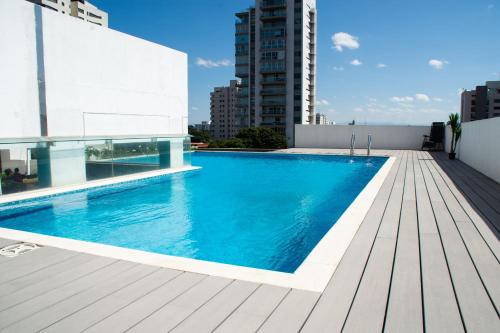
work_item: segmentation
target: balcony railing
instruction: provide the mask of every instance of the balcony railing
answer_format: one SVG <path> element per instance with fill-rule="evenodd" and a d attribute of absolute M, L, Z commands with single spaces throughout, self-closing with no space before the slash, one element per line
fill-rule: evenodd
<path fill-rule="evenodd" d="M 286 17 L 286 10 L 274 10 L 276 11 L 263 12 L 261 16 L 261 19 L 265 20 L 266 19 L 281 19 Z"/>
<path fill-rule="evenodd" d="M 284 95 L 286 94 L 286 90 L 285 88 L 271 89 L 267 88 L 269 89 L 262 89 L 261 92 L 262 95 Z"/>
<path fill-rule="evenodd" d="M 266 77 L 268 78 L 263 78 L 261 81 L 262 84 L 282 84 L 286 83 L 286 78 L 284 77 Z"/>
<path fill-rule="evenodd" d="M 286 100 L 284 99 L 277 99 L 273 100 L 263 100 L 262 103 L 263 106 L 282 106 L 286 105 Z"/>

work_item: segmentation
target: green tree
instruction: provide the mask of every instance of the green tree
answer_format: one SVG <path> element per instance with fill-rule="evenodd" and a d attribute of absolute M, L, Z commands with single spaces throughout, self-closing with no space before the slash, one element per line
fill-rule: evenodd
<path fill-rule="evenodd" d="M 193 126 L 189 126 L 188 128 L 188 132 L 191 136 L 192 134 L 191 141 L 191 142 L 196 143 L 201 143 L 199 142 L 208 143 L 211 139 L 211 137 L 208 131 L 203 131 L 195 129 Z"/>
<path fill-rule="evenodd" d="M 253 148 L 285 148 L 287 145 L 286 138 L 272 129 L 263 127 L 254 127 L 241 129 L 240 131 L 236 136 L 236 138 L 241 139 L 244 143 L 246 147 Z"/>

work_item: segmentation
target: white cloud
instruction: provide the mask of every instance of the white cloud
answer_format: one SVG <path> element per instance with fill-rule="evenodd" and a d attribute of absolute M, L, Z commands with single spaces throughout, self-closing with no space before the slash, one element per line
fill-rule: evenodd
<path fill-rule="evenodd" d="M 414 101 L 414 98 L 410 96 L 405 96 L 401 97 L 395 96 L 390 99 L 393 102 L 410 102 Z"/>
<path fill-rule="evenodd" d="M 360 46 L 358 37 L 350 35 L 350 34 L 343 32 L 339 32 L 334 34 L 331 38 L 335 48 L 337 51 L 342 52 L 343 48 L 354 49 L 358 49 Z"/>
<path fill-rule="evenodd" d="M 344 69 L 344 67 L 340 66 L 341 67 L 334 66 L 333 69 L 335 71 L 343 71 Z"/>
<path fill-rule="evenodd" d="M 428 95 L 420 93 L 417 93 L 415 96 L 415 98 L 417 101 L 428 102 L 430 101 L 430 99 Z"/>
<path fill-rule="evenodd" d="M 325 106 L 330 105 L 329 101 L 328 101 L 325 99 L 319 99 L 316 101 L 316 105 L 319 106 Z"/>
<path fill-rule="evenodd" d="M 435 97 L 431 99 L 434 101 L 437 102 L 441 102 L 444 100 L 441 98 Z"/>
<path fill-rule="evenodd" d="M 449 64 L 449 62 L 445 60 L 430 59 L 428 63 L 429 65 L 430 66 L 438 70 L 443 69 L 444 65 Z"/>
<path fill-rule="evenodd" d="M 354 66 L 358 66 L 362 65 L 362 62 L 360 60 L 356 59 L 353 60 L 349 63 Z"/>
<path fill-rule="evenodd" d="M 216 61 L 208 59 L 204 59 L 199 57 L 196 60 L 196 65 L 207 68 L 226 67 L 230 66 L 232 65 L 231 61 L 227 59 L 217 60 Z"/>
<path fill-rule="evenodd" d="M 378 65 L 377 63 L 377 68 L 385 68 L 388 66 L 386 64 L 380 63 Z"/>
<path fill-rule="evenodd" d="M 199 108 L 194 106 L 190 109 L 194 111 L 200 110 L 199 109 Z"/>

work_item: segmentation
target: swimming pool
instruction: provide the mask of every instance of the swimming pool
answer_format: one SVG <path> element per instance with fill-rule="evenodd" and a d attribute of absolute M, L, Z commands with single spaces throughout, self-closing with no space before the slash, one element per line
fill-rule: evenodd
<path fill-rule="evenodd" d="M 93 242 L 175 256 L 289 273 L 293 273 L 388 159 L 384 157 L 365 157 L 240 153 L 194 153 L 192 159 L 192 165 L 202 166 L 200 170 L 169 175 L 48 197 L 0 205 L 0 227 L 60 237 Z"/>

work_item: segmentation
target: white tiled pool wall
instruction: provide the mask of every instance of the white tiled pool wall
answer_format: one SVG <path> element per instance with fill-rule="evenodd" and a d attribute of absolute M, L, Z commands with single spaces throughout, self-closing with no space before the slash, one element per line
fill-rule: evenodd
<path fill-rule="evenodd" d="M 0 228 L 0 237 L 50 246 L 123 260 L 197 273 L 255 282 L 319 292 L 323 291 L 334 272 L 342 257 L 358 229 L 389 172 L 396 158 L 390 156 L 384 164 L 334 225 L 315 247 L 294 273 L 286 273 L 218 263 L 166 255 L 64 238 L 56 237 L 9 229 Z M 24 193 L 17 195 L 8 195 L 10 200 L 0 197 L 0 203 L 29 199 L 100 186 L 104 186 L 129 181 L 198 169 L 197 167 L 184 167 L 176 169 L 161 170 L 100 180 L 78 185 L 35 191 L 37 193 Z"/>

